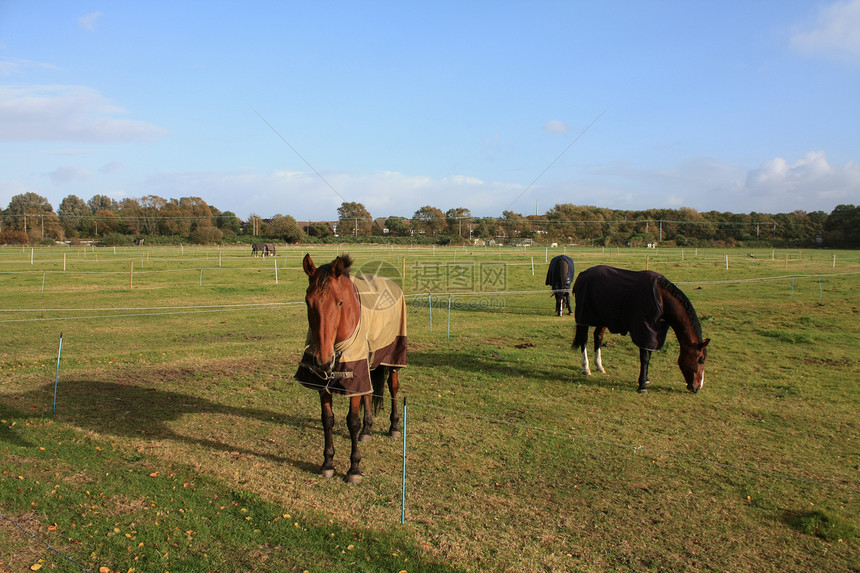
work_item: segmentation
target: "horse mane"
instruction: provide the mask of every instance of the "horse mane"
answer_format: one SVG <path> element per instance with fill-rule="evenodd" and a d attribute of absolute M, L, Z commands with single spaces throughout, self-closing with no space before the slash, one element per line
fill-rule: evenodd
<path fill-rule="evenodd" d="M 343 265 L 343 269 L 342 274 L 349 277 L 353 261 L 349 254 L 342 254 L 333 261 L 319 266 L 314 276 L 314 280 L 318 289 L 322 292 L 325 292 L 329 280 L 333 274 L 333 263 L 339 258 Z"/>
<path fill-rule="evenodd" d="M 690 320 L 695 333 L 699 340 L 702 341 L 703 337 L 701 324 L 695 311 L 688 297 L 673 283 L 664 276 L 660 275 L 657 280 L 659 286 L 665 289 L 672 296 L 680 302 L 687 315 Z"/>

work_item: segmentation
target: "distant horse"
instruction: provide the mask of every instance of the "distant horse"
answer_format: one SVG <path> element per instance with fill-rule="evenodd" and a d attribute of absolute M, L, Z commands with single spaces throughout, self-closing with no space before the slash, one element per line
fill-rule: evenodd
<path fill-rule="evenodd" d="M 591 375 L 586 348 L 589 326 L 595 327 L 594 334 L 595 366 L 598 372 L 605 372 L 601 358 L 601 346 L 604 333 L 607 328 L 613 333 L 625 335 L 629 332 L 633 341 L 640 349 L 640 371 L 638 381 L 638 391 L 644 394 L 649 383 L 648 370 L 651 354 L 663 346 L 669 327 L 674 330 L 680 345 L 678 363 L 690 392 L 699 392 L 704 382 L 704 367 L 709 339 L 703 339 L 700 322 L 689 300 L 680 289 L 660 274 L 650 271 L 632 271 L 600 265 L 581 272 L 574 283 L 576 331 L 572 347 L 581 349 L 583 374 Z"/>
<path fill-rule="evenodd" d="M 565 255 L 558 255 L 550 261 L 545 283 L 547 286 L 551 286 L 556 300 L 556 315 L 562 316 L 565 304 L 568 310 L 568 314 L 571 314 L 570 295 L 571 284 L 574 277 L 574 263 L 572 259 Z"/>
<path fill-rule="evenodd" d="M 332 435 L 334 420 L 332 394 L 347 395 L 350 400 L 349 411 L 346 419 L 352 446 L 349 469 L 346 475 L 347 483 L 358 483 L 362 480 L 358 442 L 370 439 L 373 420 L 370 408 L 372 393 L 374 412 L 382 403 L 386 374 L 391 403 L 389 436 L 400 436 L 400 418 L 396 402 L 399 386 L 398 369 L 406 365 L 407 346 L 405 301 L 401 289 L 391 280 L 375 275 L 350 276 L 352 260 L 349 255 L 339 256 L 330 263 L 317 267 L 307 253 L 302 262 L 309 281 L 305 297 L 309 326 L 306 346 L 295 377 L 302 385 L 319 391 L 325 440 L 323 465 L 320 470 L 322 476 L 329 478 L 335 474 L 333 462 L 334 450 Z M 358 411 L 362 405 L 364 409 L 363 424 Z"/>
<path fill-rule="evenodd" d="M 252 245 L 252 255 L 255 257 L 259 256 L 263 256 L 265 251 L 265 243 L 256 243 Z"/>
<path fill-rule="evenodd" d="M 263 256 L 274 256 L 276 255 L 276 251 L 275 247 L 273 243 L 264 243 L 264 249 Z"/>

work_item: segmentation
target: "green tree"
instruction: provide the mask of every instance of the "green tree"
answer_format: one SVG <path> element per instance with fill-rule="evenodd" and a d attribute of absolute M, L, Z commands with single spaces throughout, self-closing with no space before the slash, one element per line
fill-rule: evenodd
<path fill-rule="evenodd" d="M 19 230 L 26 233 L 30 242 L 38 242 L 46 238 L 59 239 L 63 237 L 63 231 L 59 219 L 47 199 L 33 192 L 29 192 L 13 196 L 6 210 L 6 218 L 12 230 Z"/>
<path fill-rule="evenodd" d="M 338 234 L 342 236 L 350 235 L 355 236 L 366 236 L 371 234 L 372 222 L 372 217 L 363 204 L 354 202 L 344 202 L 338 209 Z"/>
<path fill-rule="evenodd" d="M 77 237 L 83 229 L 85 222 L 90 225 L 92 212 L 86 202 L 82 199 L 74 195 L 70 195 L 62 199 L 58 212 L 62 228 L 66 237 Z"/>
<path fill-rule="evenodd" d="M 429 236 L 436 236 L 445 227 L 446 223 L 444 213 L 439 209 L 428 205 L 420 208 L 414 213 L 412 221 L 414 229 Z"/>
<path fill-rule="evenodd" d="M 385 225 L 389 230 L 389 234 L 393 236 L 398 236 L 402 237 L 411 235 L 411 226 L 409 221 L 403 217 L 395 216 L 390 216 L 385 221 Z"/>
<path fill-rule="evenodd" d="M 103 210 L 108 211 L 115 212 L 119 210 L 119 205 L 117 201 L 105 195 L 94 195 L 87 203 L 92 213 L 94 214 L 99 211 Z"/>
<path fill-rule="evenodd" d="M 225 211 L 215 216 L 215 225 L 226 235 L 238 235 L 241 231 L 241 222 L 234 212 L 229 211 Z"/>
<path fill-rule="evenodd" d="M 445 214 L 448 234 L 468 238 L 469 236 L 469 224 L 472 218 L 470 210 L 466 208 L 460 207 L 449 209 Z"/>
<path fill-rule="evenodd" d="M 139 235 L 142 233 L 144 220 L 143 209 L 139 201 L 133 198 L 125 198 L 120 202 L 119 213 L 121 218 L 120 225 L 121 232 L 132 235 Z"/>
<path fill-rule="evenodd" d="M 140 206 L 140 214 L 141 226 L 144 233 L 150 235 L 154 235 L 158 234 L 159 228 L 159 222 L 162 208 L 168 203 L 163 197 L 153 195 L 149 195 L 141 198 L 139 202 Z"/>
<path fill-rule="evenodd" d="M 288 243 L 296 243 L 302 241 L 306 235 L 295 219 L 291 216 L 284 216 L 277 213 L 269 222 L 270 234 L 269 236 L 281 239 Z"/>
<path fill-rule="evenodd" d="M 828 244 L 838 247 L 860 247 L 860 207 L 852 205 L 838 205 L 829 215 L 824 227 Z"/>

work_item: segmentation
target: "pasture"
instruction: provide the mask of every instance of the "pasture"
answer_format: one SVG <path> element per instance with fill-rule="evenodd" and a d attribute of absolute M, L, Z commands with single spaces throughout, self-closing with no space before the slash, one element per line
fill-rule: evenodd
<path fill-rule="evenodd" d="M 364 482 L 356 487 L 343 482 L 349 454 L 345 399 L 335 397 L 335 479 L 318 477 L 323 448 L 318 395 L 293 381 L 307 329 L 301 257 L 309 251 L 319 265 L 338 254 L 338 246 L 279 247 L 277 258 L 252 258 L 249 247 L 1 248 L 0 260 L 0 571 L 205 571 L 725 571 L 860 571 L 860 391 L 860 252 L 685 249 L 350 247 L 356 265 L 401 278 L 409 307 L 409 367 L 401 371 L 401 396 L 407 397 L 405 507 L 401 506 L 404 443 L 378 433 L 387 427 L 387 412 L 377 415 L 374 440 L 362 445 Z M 577 272 L 598 263 L 662 272 L 689 296 L 711 341 L 703 391 L 688 394 L 676 363 L 678 346 L 673 334 L 652 358 L 649 394 L 637 394 L 638 352 L 628 338 L 607 334 L 603 358 L 608 373 L 582 376 L 577 352 L 571 351 L 574 318 L 553 316 L 553 300 L 544 284 L 547 258 L 564 252 L 574 260 Z"/>

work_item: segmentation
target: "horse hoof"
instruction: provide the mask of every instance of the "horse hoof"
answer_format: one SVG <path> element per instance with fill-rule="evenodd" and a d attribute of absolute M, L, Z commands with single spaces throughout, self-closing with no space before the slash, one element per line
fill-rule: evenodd
<path fill-rule="evenodd" d="M 322 477 L 328 479 L 332 478 L 335 474 L 335 470 L 333 469 L 324 469 L 320 471 L 321 478 Z"/>
<path fill-rule="evenodd" d="M 389 432 L 389 436 L 393 438 L 397 438 L 401 436 L 403 434 L 398 430 L 392 430 Z"/>
<path fill-rule="evenodd" d="M 644 388 L 639 388 L 638 391 L 641 394 L 647 394 L 648 392 L 647 388 L 646 388 L 642 387 Z"/>
<path fill-rule="evenodd" d="M 359 438 L 360 443 L 361 442 L 367 442 L 372 441 L 372 435 L 370 434 L 361 434 Z"/>
<path fill-rule="evenodd" d="M 346 482 L 349 484 L 353 485 L 357 485 L 361 483 L 364 477 L 360 474 L 350 474 L 346 476 Z"/>

